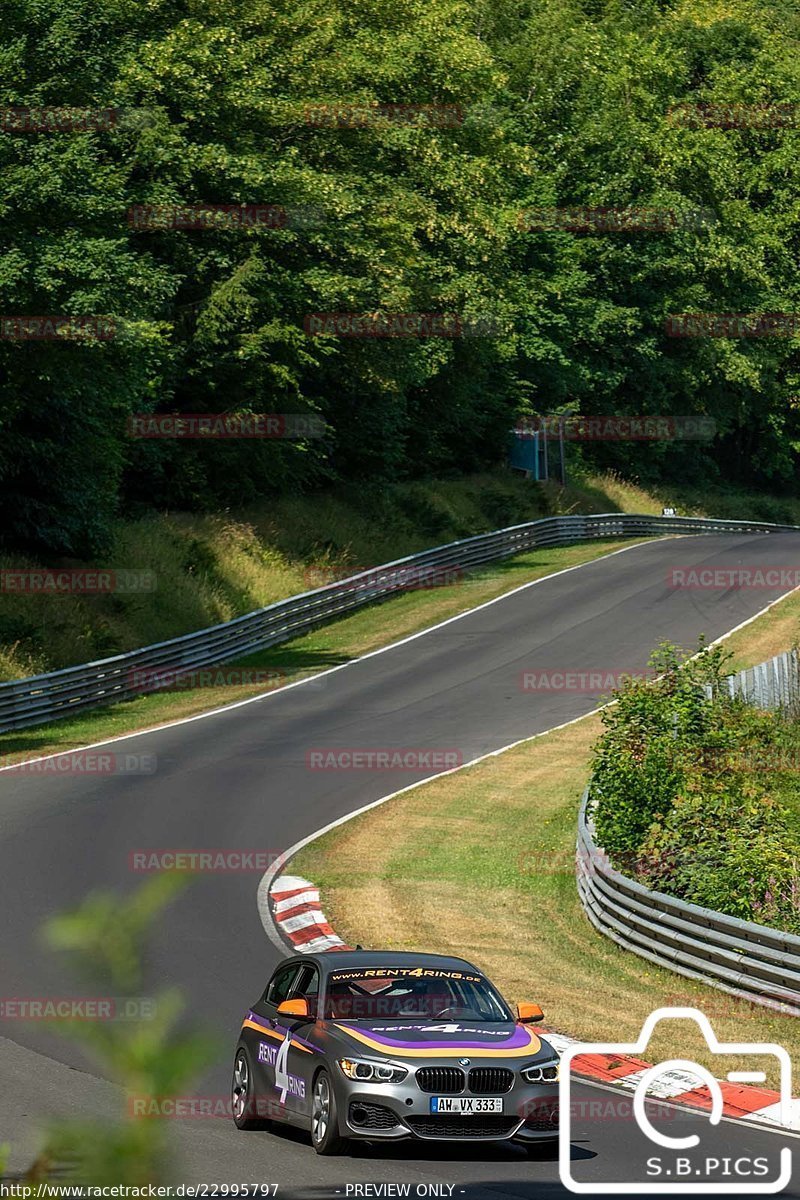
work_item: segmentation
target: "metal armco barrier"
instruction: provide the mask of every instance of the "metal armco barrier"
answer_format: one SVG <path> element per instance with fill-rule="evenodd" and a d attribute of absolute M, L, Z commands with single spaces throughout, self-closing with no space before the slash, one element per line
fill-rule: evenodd
<path fill-rule="evenodd" d="M 797 650 L 793 649 L 755 666 L 725 678 L 722 687 L 731 696 L 738 696 L 760 708 L 796 707 L 800 698 L 800 658 Z M 706 685 L 706 694 L 711 695 L 711 685 Z"/>
<path fill-rule="evenodd" d="M 626 514 L 550 517 L 436 547 L 273 604 L 231 621 L 117 656 L 0 685 L 0 733 L 66 717 L 84 709 L 110 703 L 158 690 L 158 682 L 149 683 L 134 674 L 152 671 L 190 671 L 238 659 L 269 646 L 291 640 L 328 621 L 364 605 L 415 587 L 426 586 L 425 572 L 431 580 L 509 557 L 533 548 L 562 545 L 581 540 L 672 534 L 763 533 L 792 530 L 798 527 L 755 522 Z"/>
<path fill-rule="evenodd" d="M 595 928 L 624 948 L 663 967 L 753 1002 L 800 1017 L 800 937 L 719 913 L 646 888 L 612 868 L 603 850 L 596 846 L 587 788 L 580 807 L 577 852 L 577 886 L 583 908 Z M 800 682 L 800 667 L 797 651 L 791 651 L 725 679 L 725 690 L 768 709 L 794 703 Z"/>

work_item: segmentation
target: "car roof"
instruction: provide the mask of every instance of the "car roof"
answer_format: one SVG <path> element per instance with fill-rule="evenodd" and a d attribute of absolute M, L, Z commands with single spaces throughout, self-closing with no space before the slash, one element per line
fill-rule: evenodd
<path fill-rule="evenodd" d="M 451 956 L 403 951 L 381 950 L 339 950 L 294 956 L 294 961 L 314 961 L 324 973 L 345 968 L 350 969 L 363 967 L 412 966 L 438 969 L 459 970 L 467 969 L 482 974 L 480 970 L 467 960 Z"/>

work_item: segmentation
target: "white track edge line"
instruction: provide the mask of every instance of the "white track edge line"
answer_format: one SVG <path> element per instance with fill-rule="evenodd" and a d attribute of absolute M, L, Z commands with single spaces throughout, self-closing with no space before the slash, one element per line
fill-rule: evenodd
<path fill-rule="evenodd" d="M 772 1126 L 765 1122 L 751 1121 L 748 1116 L 734 1117 L 724 1115 L 720 1118 L 721 1122 L 733 1124 L 739 1126 L 746 1124 L 752 1129 L 780 1135 L 784 1137 L 800 1138 L 800 1132 L 789 1129 L 785 1127 Z M 587 1086 L 619 1095 L 619 1088 L 614 1085 L 592 1080 L 576 1075 L 577 1082 L 583 1086 Z M 697 1112 L 698 1116 L 703 1116 L 703 1109 L 689 1109 L 689 1106 L 683 1106 L 672 1101 L 652 1097 L 650 1102 L 659 1104 L 683 1112 L 690 1111 Z"/>

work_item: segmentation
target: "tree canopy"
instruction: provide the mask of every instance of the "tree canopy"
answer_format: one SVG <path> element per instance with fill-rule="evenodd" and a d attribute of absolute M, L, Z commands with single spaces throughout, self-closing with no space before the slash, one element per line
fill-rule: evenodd
<path fill-rule="evenodd" d="M 5 542 L 62 554 L 101 554 L 115 516 L 147 507 L 215 508 L 346 479 L 376 482 L 484 466 L 502 459 L 513 423 L 533 413 L 707 415 L 717 424 L 714 441 L 613 442 L 583 448 L 582 454 L 646 478 L 734 479 L 779 490 L 793 488 L 797 475 L 800 379 L 793 330 L 758 337 L 669 337 L 666 320 L 673 313 L 769 314 L 798 312 L 797 227 L 800 126 L 800 23 L 793 7 L 718 0 L 559 0 L 269 0 L 5 0 L 0 45 L 0 318 L 0 492 Z M 146 413 L 301 413 L 316 417 L 321 437 L 155 440 L 129 436 L 129 417 Z M 474 336 L 347 337 L 307 333 L 307 316 L 318 313 L 455 314 Z M 283 217 L 271 223 L 213 223 L 203 228 L 135 227 L 134 207 L 274 205 Z M 9 335 L 11 317 L 100 315 L 113 322 L 114 337 L 73 336 L 42 340 Z M 96 128 L 19 116 L 49 109 L 113 113 Z M 563 217 L 572 210 L 629 214 L 617 228 Z M 649 228 L 642 212 L 669 215 Z"/>

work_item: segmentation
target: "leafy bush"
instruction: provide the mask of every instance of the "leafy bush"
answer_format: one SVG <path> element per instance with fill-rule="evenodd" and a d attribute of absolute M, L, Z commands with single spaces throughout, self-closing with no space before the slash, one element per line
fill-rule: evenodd
<path fill-rule="evenodd" d="M 211 1062 L 217 1046 L 204 1034 L 186 1026 L 183 999 L 174 987 L 148 997 L 148 1014 L 134 1020 L 98 1021 L 64 1018 L 53 1022 L 54 1029 L 79 1044 L 99 1066 L 101 1074 L 121 1085 L 119 1109 L 100 1121 L 70 1119 L 48 1124 L 42 1151 L 21 1177 L 27 1183 L 40 1183 L 53 1177 L 83 1186 L 127 1185 L 144 1187 L 174 1177 L 165 1122 L 132 1115 L 127 1100 L 138 1096 L 151 1100 L 185 1094 L 191 1081 Z M 147 941 L 163 909 L 180 891 L 186 881 L 177 874 L 163 873 L 152 878 L 130 896 L 94 892 L 75 910 L 50 919 L 45 926 L 45 938 L 52 948 L 67 954 L 75 972 L 98 988 L 98 994 L 141 999 L 144 953 Z M 10 1148 L 0 1144 L 0 1178 Z"/>
<path fill-rule="evenodd" d="M 606 730 L 596 748 L 591 797 L 596 800 L 596 834 L 616 865 L 646 886 L 737 917 L 800 933 L 800 782 L 796 767 L 800 753 L 800 725 L 781 712 L 761 712 L 714 689 L 709 697 L 701 685 L 718 680 L 726 657 L 718 650 L 702 650 L 698 658 L 680 667 L 681 655 L 671 647 L 662 647 L 652 664 L 663 676 L 651 685 L 634 680 L 618 692 L 618 704 L 603 715 Z"/>
<path fill-rule="evenodd" d="M 635 877 L 643 884 L 691 902 L 747 920 L 776 925 L 791 932 L 800 933 L 800 876 L 800 842 L 788 826 L 786 811 L 769 796 L 757 776 L 737 770 L 726 776 L 700 773 L 690 780 L 662 824 L 653 824 L 642 845 Z"/>
<path fill-rule="evenodd" d="M 623 869 L 634 864 L 640 844 L 651 824 L 667 815 L 686 778 L 687 766 L 701 751 L 725 747 L 725 736 L 714 719 L 713 707 L 706 698 L 702 685 L 718 681 L 722 674 L 726 655 L 718 648 L 702 649 L 698 657 L 690 662 L 677 649 L 665 644 L 651 657 L 650 668 L 657 677 L 653 683 L 643 679 L 629 679 L 616 694 L 617 703 L 603 712 L 605 731 L 595 748 L 590 798 L 597 806 L 595 817 L 598 839 Z"/>

